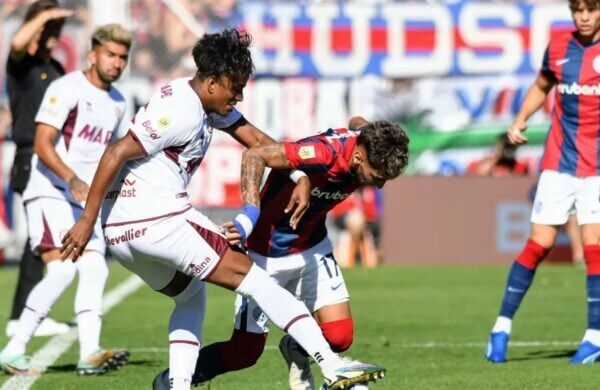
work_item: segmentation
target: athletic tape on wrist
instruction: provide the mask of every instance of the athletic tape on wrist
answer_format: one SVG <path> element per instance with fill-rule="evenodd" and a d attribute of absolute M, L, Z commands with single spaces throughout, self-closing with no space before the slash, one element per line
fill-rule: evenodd
<path fill-rule="evenodd" d="M 254 227 L 260 215 L 260 209 L 252 205 L 247 205 L 243 207 L 243 211 L 236 216 L 233 221 L 234 225 L 240 234 L 242 241 L 246 241 L 247 237 L 251 234 Z"/>
<path fill-rule="evenodd" d="M 300 170 L 295 169 L 291 171 L 289 175 L 290 178 L 294 183 L 298 183 L 299 179 L 303 177 L 308 176 L 304 172 Z"/>

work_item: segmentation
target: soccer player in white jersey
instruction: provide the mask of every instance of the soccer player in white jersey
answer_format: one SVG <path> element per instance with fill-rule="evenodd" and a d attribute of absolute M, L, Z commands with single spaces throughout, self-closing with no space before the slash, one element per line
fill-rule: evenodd
<path fill-rule="evenodd" d="M 120 77 L 127 64 L 131 40 L 131 34 L 116 23 L 97 28 L 92 37 L 92 45 L 88 57 L 91 66 L 84 71 L 74 71 L 52 82 L 46 91 L 36 117 L 37 123 L 31 176 L 23 196 L 26 207 L 32 250 L 39 252 L 43 261 L 47 264 L 47 273 L 31 292 L 19 320 L 18 330 L 0 354 L 0 367 L 9 374 L 24 375 L 33 373 L 25 353 L 28 342 L 55 302 L 72 282 L 77 271 L 79 279 L 75 300 L 75 309 L 79 332 L 80 354 L 76 370 L 79 375 L 95 375 L 127 363 L 128 352 L 124 350 L 104 350 L 99 344 L 102 321 L 102 297 L 108 271 L 104 256 L 106 247 L 98 219 L 93 222 L 94 232 L 88 246 L 76 264 L 70 260 L 62 261 L 59 251 L 63 234 L 72 226 L 82 213 L 92 179 L 100 158 L 120 124 L 125 108 L 125 99 L 111 84 Z"/>
<path fill-rule="evenodd" d="M 229 245 L 223 229 L 192 208 L 185 192 L 189 179 L 207 151 L 214 129 L 222 129 L 248 148 L 275 142 L 249 123 L 233 106 L 244 98 L 242 91 L 252 71 L 253 66 L 249 49 L 250 37 L 233 29 L 221 33 L 204 35 L 195 45 L 192 52 L 197 68 L 194 77 L 174 80 L 152 96 L 148 105 L 140 109 L 133 120 L 128 134 L 115 143 L 107 147 L 93 181 L 85 208 L 78 222 L 63 238 L 63 258 L 79 257 L 93 232 L 94 222 L 102 207 L 101 217 L 106 241 L 111 251 L 124 266 L 141 276 L 152 288 L 172 297 L 176 303 L 169 322 L 169 376 L 166 386 L 172 389 L 189 389 L 201 342 L 201 330 L 205 309 L 204 280 L 253 298 L 275 324 L 293 336 L 321 367 L 327 384 L 334 389 L 382 375 L 385 370 L 381 367 L 342 359 L 330 349 L 320 329 L 304 305 L 279 286 L 237 247 Z M 238 218 L 251 226 L 257 219 L 256 208 L 245 208 Z M 298 179 L 305 201 L 309 195 L 308 178 Z M 302 208 L 296 207 L 295 214 Z"/>

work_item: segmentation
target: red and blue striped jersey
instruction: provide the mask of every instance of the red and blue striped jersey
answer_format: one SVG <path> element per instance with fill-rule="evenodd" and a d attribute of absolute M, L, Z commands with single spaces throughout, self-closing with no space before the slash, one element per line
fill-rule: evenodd
<path fill-rule="evenodd" d="M 584 47 L 578 40 L 573 32 L 552 39 L 544 55 L 541 74 L 555 84 L 555 100 L 552 114 L 551 127 L 547 137 L 541 169 L 567 173 L 580 177 L 600 175 L 599 157 L 600 146 L 600 41 Z"/>
<path fill-rule="evenodd" d="M 286 175 L 274 170 L 269 174 L 261 193 L 261 215 L 257 224 L 248 240 L 247 245 L 250 249 L 264 256 L 279 257 L 301 252 L 308 249 L 322 241 L 328 235 L 325 224 L 327 212 L 344 200 L 360 186 L 360 182 L 350 170 L 350 160 L 359 133 L 346 129 L 330 129 L 322 133 L 298 141 L 284 143 L 286 156 L 293 168 L 303 170 L 309 177 L 312 185 L 310 206 L 294 231 L 289 224 L 291 213 L 285 214 L 284 210 L 296 185 Z"/>

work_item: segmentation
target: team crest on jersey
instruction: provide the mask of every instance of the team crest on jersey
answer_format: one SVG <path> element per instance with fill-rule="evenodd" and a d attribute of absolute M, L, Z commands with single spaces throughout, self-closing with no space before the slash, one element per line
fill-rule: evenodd
<path fill-rule="evenodd" d="M 595 57 L 592 64 L 594 71 L 597 71 L 595 72 L 600 73 L 600 55 Z"/>
<path fill-rule="evenodd" d="M 315 158 L 315 150 L 314 146 L 304 146 L 300 148 L 298 153 L 300 158 L 304 160 L 307 159 Z"/>
<path fill-rule="evenodd" d="M 58 100 L 57 97 L 53 96 L 52 95 L 49 99 L 49 104 L 53 105 L 57 103 Z"/>
<path fill-rule="evenodd" d="M 157 123 L 160 130 L 166 130 L 170 125 L 170 119 L 166 116 L 162 116 L 164 117 L 159 118 Z"/>

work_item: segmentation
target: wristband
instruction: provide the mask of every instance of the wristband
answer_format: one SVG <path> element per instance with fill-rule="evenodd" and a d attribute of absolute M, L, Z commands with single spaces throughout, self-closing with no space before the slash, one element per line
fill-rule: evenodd
<path fill-rule="evenodd" d="M 289 176 L 291 180 L 295 183 L 298 183 L 299 179 L 307 176 L 303 171 L 295 169 L 294 169 L 290 172 Z"/>
<path fill-rule="evenodd" d="M 251 233 L 260 215 L 260 209 L 255 206 L 251 205 L 245 205 L 242 212 L 240 213 L 234 218 L 233 223 L 236 228 L 241 235 L 241 239 L 244 243 L 248 237 Z"/>

